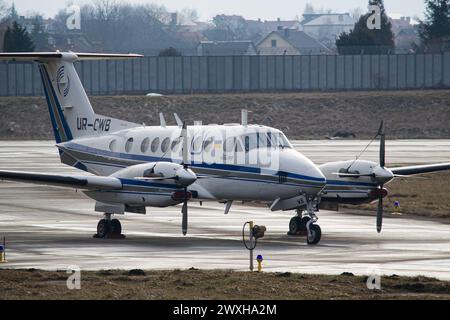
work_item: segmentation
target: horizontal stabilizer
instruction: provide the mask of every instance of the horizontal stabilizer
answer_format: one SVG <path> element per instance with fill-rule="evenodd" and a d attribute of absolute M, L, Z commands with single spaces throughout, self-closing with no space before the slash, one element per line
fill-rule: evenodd
<path fill-rule="evenodd" d="M 144 56 L 136 54 L 115 54 L 93 53 L 84 53 L 62 52 L 33 52 L 13 53 L 7 52 L 9 53 L 0 53 L 0 60 L 23 61 L 36 61 L 43 62 L 51 60 L 59 60 L 61 59 L 74 61 L 81 60 L 112 60 L 129 59 L 140 58 Z"/>

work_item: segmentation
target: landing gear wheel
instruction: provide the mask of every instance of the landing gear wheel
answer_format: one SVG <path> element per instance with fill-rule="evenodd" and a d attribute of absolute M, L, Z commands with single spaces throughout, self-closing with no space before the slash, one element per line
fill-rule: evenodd
<path fill-rule="evenodd" d="M 307 231 L 307 226 L 306 228 L 307 223 L 312 219 L 308 216 L 305 216 L 301 218 L 300 230 L 303 231 Z"/>
<path fill-rule="evenodd" d="M 118 219 L 114 219 L 112 220 L 111 221 L 111 234 L 114 235 L 121 235 L 122 233 L 122 227 L 120 221 Z"/>
<path fill-rule="evenodd" d="M 97 235 L 95 235 L 99 238 L 106 238 L 110 233 L 112 228 L 111 227 L 111 221 L 110 221 L 106 219 L 102 219 L 98 222 L 97 229 Z"/>
<path fill-rule="evenodd" d="M 311 224 L 310 227 L 310 233 L 308 233 L 307 238 L 307 244 L 309 245 L 313 245 L 318 244 L 321 238 L 321 230 L 320 226 L 315 224 Z"/>
<path fill-rule="evenodd" d="M 291 235 L 296 235 L 300 230 L 301 232 L 301 218 L 297 216 L 293 217 L 292 217 L 289 224 L 289 230 L 288 234 Z"/>

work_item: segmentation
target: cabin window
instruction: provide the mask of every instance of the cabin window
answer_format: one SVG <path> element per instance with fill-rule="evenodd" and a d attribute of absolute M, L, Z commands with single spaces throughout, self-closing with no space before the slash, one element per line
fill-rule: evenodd
<path fill-rule="evenodd" d="M 142 153 L 146 153 L 148 151 L 150 143 L 150 139 L 149 138 L 145 138 L 145 140 L 144 138 L 141 144 L 141 151 Z"/>
<path fill-rule="evenodd" d="M 276 48 L 277 46 L 277 40 L 271 40 L 271 44 L 272 48 Z"/>
<path fill-rule="evenodd" d="M 244 150 L 243 147 L 241 139 L 237 137 L 230 137 L 226 139 L 224 146 L 224 152 L 226 153 L 241 152 Z"/>
<path fill-rule="evenodd" d="M 211 137 L 207 138 L 204 142 L 204 143 L 203 147 L 205 152 L 210 152 L 212 150 L 214 139 L 213 137 Z"/>
<path fill-rule="evenodd" d="M 125 150 L 128 154 L 130 152 L 133 146 L 134 141 L 134 137 L 133 139 L 132 137 L 128 139 L 125 145 Z"/>
<path fill-rule="evenodd" d="M 161 151 L 164 153 L 166 153 L 169 148 L 170 144 L 170 137 L 169 139 L 168 137 L 164 139 L 161 145 Z"/>
<path fill-rule="evenodd" d="M 234 137 L 231 137 L 227 138 L 223 146 L 224 148 L 224 152 L 227 153 L 232 153 L 234 150 L 235 139 Z"/>
<path fill-rule="evenodd" d="M 179 150 L 181 143 L 182 139 L 180 138 L 178 138 L 174 140 L 173 141 L 171 145 L 171 148 L 172 152 L 177 152 Z"/>
<path fill-rule="evenodd" d="M 236 146 L 235 151 L 238 152 L 242 152 L 244 150 L 243 147 L 241 139 L 237 138 L 236 139 Z"/>
<path fill-rule="evenodd" d="M 202 151 L 202 147 L 203 143 L 202 138 L 203 137 L 199 136 L 196 138 L 195 139 L 193 143 L 193 152 L 196 153 L 200 153 Z"/>
<path fill-rule="evenodd" d="M 157 137 L 152 141 L 151 148 L 152 153 L 156 153 L 156 151 L 157 151 L 159 147 L 160 141 L 159 137 Z"/>
<path fill-rule="evenodd" d="M 248 152 L 250 151 L 250 138 L 249 136 L 245 136 L 244 140 L 245 142 L 244 141 L 245 147 L 245 151 Z"/>
<path fill-rule="evenodd" d="M 109 147 L 110 151 L 114 151 L 113 152 L 117 150 L 117 141 L 118 140 L 114 139 L 110 142 Z"/>

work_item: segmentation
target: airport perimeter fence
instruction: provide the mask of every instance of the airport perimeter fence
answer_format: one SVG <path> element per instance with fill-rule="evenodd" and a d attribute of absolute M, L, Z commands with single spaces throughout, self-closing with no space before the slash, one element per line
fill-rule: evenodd
<path fill-rule="evenodd" d="M 222 56 L 200 57 L 196 56 L 174 57 L 146 57 L 139 59 L 120 61 L 84 61 L 76 63 L 76 68 L 89 95 L 112 95 L 158 93 L 168 94 L 180 93 L 255 92 L 286 91 L 331 91 L 354 90 L 392 90 L 415 89 L 450 88 L 450 51 L 439 54 L 348 55 L 256 56 Z M 39 71 L 35 63 L 17 62 L 0 62 L 0 96 L 41 96 L 43 92 Z"/>

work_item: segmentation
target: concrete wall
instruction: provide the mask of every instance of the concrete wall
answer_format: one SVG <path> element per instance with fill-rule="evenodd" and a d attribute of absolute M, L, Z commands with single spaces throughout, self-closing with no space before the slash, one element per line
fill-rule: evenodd
<path fill-rule="evenodd" d="M 143 94 L 151 92 L 168 93 L 217 92 L 260 91 L 345 90 L 387 90 L 433 88 L 450 88 L 450 52 L 442 54 L 392 55 L 355 55 L 341 56 L 337 55 L 271 56 L 183 57 L 146 57 L 142 59 L 122 61 L 85 61 L 76 63 L 76 68 L 89 95 Z M 39 72 L 35 63 L 0 62 L 0 96 L 22 96 L 43 94 Z"/>

